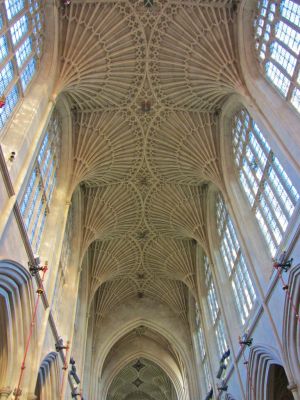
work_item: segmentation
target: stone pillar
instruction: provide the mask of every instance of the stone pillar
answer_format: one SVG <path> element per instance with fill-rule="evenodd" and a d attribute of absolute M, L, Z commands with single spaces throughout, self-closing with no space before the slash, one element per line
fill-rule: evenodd
<path fill-rule="evenodd" d="M 8 399 L 9 395 L 12 393 L 12 389 L 11 388 L 7 386 L 8 387 L 4 387 L 0 388 L 0 400 Z"/>
<path fill-rule="evenodd" d="M 289 386 L 288 384 L 287 389 L 289 389 L 292 393 L 294 397 L 295 400 L 300 400 L 300 396 L 298 390 L 298 388 L 296 384 L 292 382 L 293 383 L 289 383 Z"/>

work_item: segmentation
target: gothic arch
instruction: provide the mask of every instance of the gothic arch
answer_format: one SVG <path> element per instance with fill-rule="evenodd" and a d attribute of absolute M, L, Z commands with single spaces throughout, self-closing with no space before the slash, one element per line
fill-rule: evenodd
<path fill-rule="evenodd" d="M 19 264 L 9 260 L 2 260 L 0 263 L 0 329 L 1 333 L 0 338 L 0 347 L 1 351 L 0 364 L 0 386 L 11 386 L 15 383 L 16 377 L 19 372 L 19 365 L 21 365 L 21 361 L 30 324 L 32 305 L 33 307 L 33 290 L 30 275 L 26 269 Z"/>
<path fill-rule="evenodd" d="M 247 380 L 247 400 L 254 400 L 258 399 L 263 400 L 269 400 L 272 389 L 270 386 L 276 381 L 274 378 L 274 371 L 277 370 L 283 371 L 286 382 L 286 387 L 288 384 L 288 379 L 284 370 L 284 366 L 281 358 L 275 348 L 258 345 L 251 348 L 249 359 L 249 371 L 251 382 Z"/>
<path fill-rule="evenodd" d="M 106 382 L 102 392 L 103 397 L 99 397 L 106 399 L 108 391 L 112 383 L 114 378 L 119 374 L 119 372 L 129 364 L 134 362 L 136 359 L 143 358 L 148 360 L 159 366 L 166 374 L 172 382 L 176 391 L 178 399 L 185 400 L 183 399 L 188 399 L 188 394 L 184 387 L 182 383 L 172 368 L 168 364 L 165 360 L 163 360 L 159 353 L 153 355 L 152 351 L 141 351 L 137 350 L 136 352 L 131 354 L 129 358 L 127 354 L 116 366 L 109 380 Z"/>
<path fill-rule="evenodd" d="M 56 352 L 51 352 L 43 360 L 39 369 L 38 375 L 35 392 L 38 400 L 55 400 L 59 398 L 59 384 L 60 380 L 58 364 L 58 356 Z"/>
<path fill-rule="evenodd" d="M 103 346 L 99 351 L 94 367 L 93 367 L 97 372 L 96 376 L 101 376 L 104 362 L 109 351 L 112 349 L 116 342 L 131 331 L 140 327 L 143 326 L 157 332 L 162 335 L 165 339 L 169 341 L 170 345 L 178 355 L 181 361 L 181 366 L 184 382 L 185 391 L 190 392 L 191 399 L 192 398 L 196 397 L 197 388 L 196 390 L 195 372 L 191 363 L 190 360 L 191 355 L 187 352 L 190 350 L 186 348 L 179 338 L 175 336 L 173 332 L 169 331 L 166 327 L 162 326 L 160 322 L 154 322 L 146 319 L 134 318 L 131 321 L 119 328 L 115 327 L 114 335 L 107 338 Z M 97 382 L 95 381 L 90 384 L 94 394 L 97 387 Z M 105 334 L 102 330 L 102 339 Z M 178 318 L 178 323 L 181 321 Z M 145 355 L 146 359 L 149 356 Z M 112 318 L 111 314 L 110 318 Z"/>
<path fill-rule="evenodd" d="M 289 290 L 291 296 L 291 300 L 286 295 L 285 301 L 283 317 L 283 343 L 284 355 L 289 368 L 293 375 L 294 379 L 299 381 L 300 371 L 300 327 L 299 322 L 295 314 L 295 311 L 292 306 L 292 303 L 297 306 L 300 302 L 300 263 L 290 270 L 288 282 Z"/>

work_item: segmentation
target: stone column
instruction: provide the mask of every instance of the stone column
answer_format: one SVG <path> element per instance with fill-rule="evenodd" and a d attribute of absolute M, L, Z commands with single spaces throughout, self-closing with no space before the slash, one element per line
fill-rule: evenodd
<path fill-rule="evenodd" d="M 8 386 L 6 387 L 4 387 L 0 388 L 0 400 L 8 399 L 9 395 L 12 393 L 12 389 Z"/>
<path fill-rule="evenodd" d="M 292 382 L 293 383 L 289 383 L 289 386 L 288 384 L 287 389 L 289 389 L 292 393 L 294 397 L 295 400 L 300 400 L 300 396 L 298 390 L 298 388 L 296 384 Z"/>

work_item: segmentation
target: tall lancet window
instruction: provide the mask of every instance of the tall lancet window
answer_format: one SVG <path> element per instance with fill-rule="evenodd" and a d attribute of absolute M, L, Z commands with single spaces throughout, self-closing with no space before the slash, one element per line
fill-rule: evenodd
<path fill-rule="evenodd" d="M 220 241 L 220 249 L 224 265 L 227 273 L 230 280 L 235 300 L 241 321 L 244 325 L 248 317 L 253 306 L 256 296 L 252 281 L 248 272 L 248 270 L 236 233 L 235 228 L 227 210 L 222 196 L 218 193 L 216 200 L 216 208 L 217 228 Z"/>
<path fill-rule="evenodd" d="M 267 242 L 271 255 L 274 256 L 286 230 L 291 217 L 299 200 L 299 194 L 282 166 L 270 147 L 256 123 L 245 109 L 242 109 L 235 114 L 233 121 L 233 146 L 235 162 L 239 172 L 240 182 L 258 222 L 261 230 Z"/>
<path fill-rule="evenodd" d="M 258 3 L 257 17 L 255 21 L 256 47 L 259 60 L 267 77 L 283 96 L 300 112 L 300 60 L 299 56 L 300 52 L 300 3 L 296 0 L 259 0 Z"/>
<path fill-rule="evenodd" d="M 197 337 L 198 345 L 200 356 L 201 363 L 202 365 L 205 383 L 206 391 L 209 391 L 211 388 L 211 378 L 209 370 L 208 359 L 206 348 L 206 345 L 204 333 L 202 325 L 201 320 L 200 312 L 197 303 L 196 306 L 196 321 Z"/>
<path fill-rule="evenodd" d="M 37 70 L 42 53 L 43 43 L 44 19 L 44 0 L 3 0 L 0 5 L 0 92 L 1 102 L 6 103 L 0 110 L 0 130 L 5 125 L 19 101 L 24 95 Z"/>
<path fill-rule="evenodd" d="M 210 266 L 208 257 L 204 256 L 203 260 L 204 264 L 205 278 L 205 282 L 207 290 L 207 300 L 209 308 L 209 311 L 216 338 L 218 347 L 218 351 L 220 358 L 228 350 L 228 346 L 225 333 L 224 326 L 221 316 L 221 312 L 217 298 L 215 287 L 213 280 Z"/>
<path fill-rule="evenodd" d="M 61 127 L 58 114 L 54 112 L 49 123 L 35 162 L 34 168 L 30 175 L 23 197 L 20 204 L 20 209 L 28 236 L 34 252 L 38 251 L 45 223 L 46 217 L 50 210 L 50 205 L 54 188 L 56 183 L 56 175 L 58 164 L 60 147 Z"/>

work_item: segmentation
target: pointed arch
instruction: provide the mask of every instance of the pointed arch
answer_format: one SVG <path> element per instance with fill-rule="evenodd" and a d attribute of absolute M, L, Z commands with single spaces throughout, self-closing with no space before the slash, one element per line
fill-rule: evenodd
<path fill-rule="evenodd" d="M 60 380 L 58 362 L 58 356 L 56 352 L 51 352 L 45 357 L 40 366 L 37 381 L 35 390 L 35 394 L 38 396 L 38 400 L 55 400 L 59 398 L 59 386 Z"/>
<path fill-rule="evenodd" d="M 249 359 L 249 368 L 251 379 L 251 386 L 249 380 L 247 382 L 247 399 L 252 400 L 260 399 L 261 400 L 269 400 L 272 389 L 270 386 L 274 381 L 274 371 L 279 369 L 282 371 L 286 381 L 285 391 L 290 392 L 287 388 L 288 384 L 288 381 L 282 359 L 276 349 L 270 346 L 257 345 L 251 348 Z"/>
<path fill-rule="evenodd" d="M 0 386 L 13 385 L 19 370 L 17 367 L 21 364 L 21 359 L 23 355 L 23 351 L 30 326 L 31 312 L 33 304 L 33 289 L 30 275 L 26 269 L 19 264 L 9 260 L 0 260 L 0 329 L 1 333 L 0 338 Z"/>

